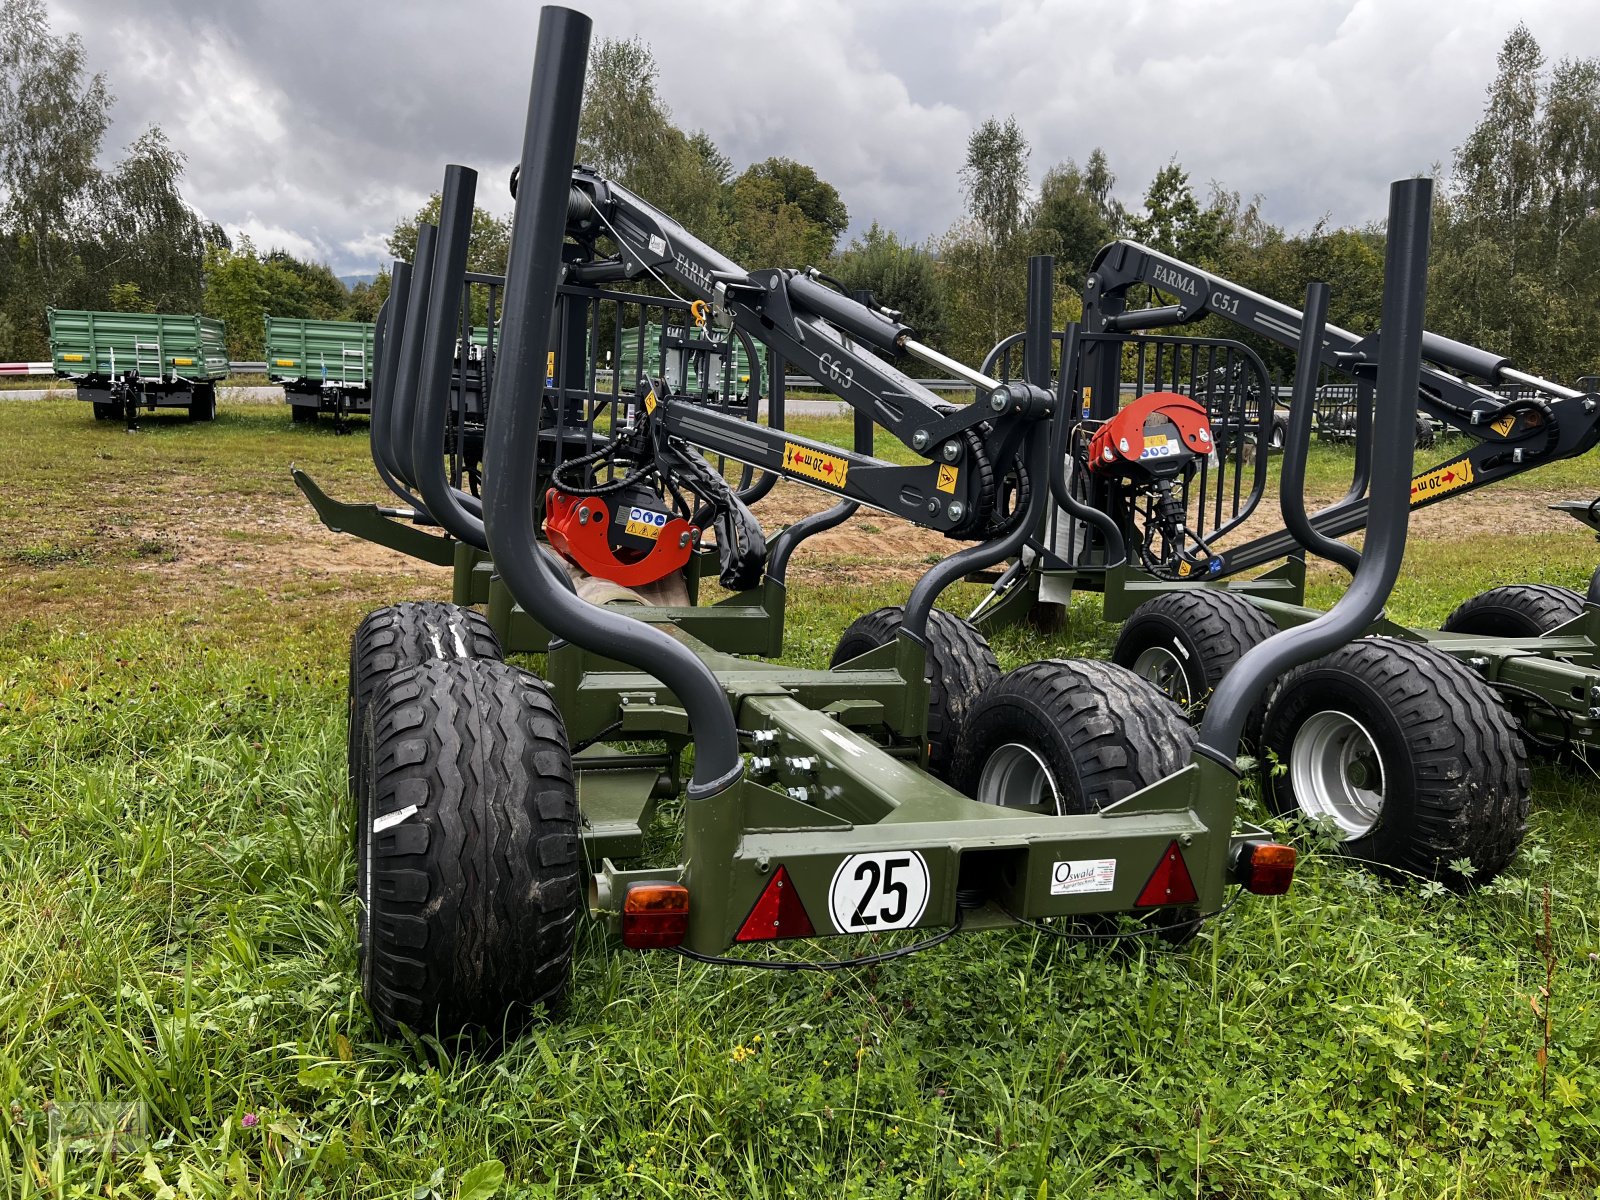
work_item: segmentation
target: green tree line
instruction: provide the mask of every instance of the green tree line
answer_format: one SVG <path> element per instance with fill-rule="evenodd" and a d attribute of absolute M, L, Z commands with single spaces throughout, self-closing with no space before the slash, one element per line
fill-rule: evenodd
<path fill-rule="evenodd" d="M 1200 191 L 1176 158 L 1159 168 L 1134 206 L 1119 201 L 1110 157 L 1104 149 L 1047 167 L 1035 187 L 1028 136 L 1015 117 L 987 119 L 970 134 L 963 160 L 952 167 L 965 209 L 950 229 L 924 242 L 909 241 L 878 222 L 841 245 L 852 219 L 839 190 L 803 162 L 775 156 L 738 169 L 704 131 L 680 129 L 658 91 L 658 67 L 648 45 L 637 39 L 606 39 L 592 49 L 577 157 L 659 206 L 699 237 L 747 268 L 819 266 L 851 289 L 868 289 L 936 346 L 973 362 L 1023 323 L 1027 256 L 1045 252 L 1057 256 L 1058 322 L 1079 315 L 1078 288 L 1100 248 L 1117 237 L 1133 238 L 1295 306 L 1309 278 L 1332 284 L 1331 321 L 1359 331 L 1377 327 L 1385 233 L 1379 224 L 1339 228 L 1326 219 L 1293 235 L 1263 217 L 1261 196 L 1246 198 L 1214 181 Z M 260 358 L 262 314 L 373 320 L 389 289 L 388 272 L 348 290 L 325 265 L 228 237 L 182 201 L 183 156 L 152 126 L 110 167 L 97 166 L 113 100 L 102 74 L 89 74 L 80 39 L 51 34 L 42 0 L 0 1 L 0 359 L 47 356 L 46 307 L 203 312 L 226 319 L 234 358 Z M 1435 331 L 1508 354 L 1526 368 L 1567 381 L 1600 369 L 1600 58 L 1565 57 L 1551 65 L 1528 29 L 1520 23 L 1504 41 L 1479 123 L 1454 153 L 1437 194 L 1428 322 Z M 468 263 L 479 272 L 504 270 L 510 221 L 481 210 L 474 217 Z M 410 259 L 419 222 L 437 220 L 439 196 L 397 223 L 387 243 L 393 258 Z M 1272 366 L 1288 367 L 1286 351 L 1267 349 Z"/>

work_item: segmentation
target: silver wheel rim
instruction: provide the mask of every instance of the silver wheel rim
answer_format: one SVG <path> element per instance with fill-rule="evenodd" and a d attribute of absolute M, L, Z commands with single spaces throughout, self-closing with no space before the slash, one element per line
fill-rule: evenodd
<path fill-rule="evenodd" d="M 1020 743 L 1008 743 L 996 749 L 985 763 L 977 786 L 977 798 L 980 802 L 1008 808 L 1033 809 L 1058 815 L 1063 813 L 1059 790 L 1052 772 L 1036 751 Z"/>
<path fill-rule="evenodd" d="M 1173 650 L 1164 645 L 1147 647 L 1137 657 L 1133 665 L 1134 672 L 1154 685 L 1186 710 L 1193 702 L 1190 685 L 1183 661 Z"/>
<path fill-rule="evenodd" d="M 1290 751 L 1290 779 L 1299 807 L 1309 818 L 1331 820 L 1346 841 L 1367 835 L 1380 823 L 1384 801 L 1385 781 L 1382 759 L 1371 733 L 1358 721 L 1344 712 L 1328 710 L 1310 716 L 1296 732 Z"/>

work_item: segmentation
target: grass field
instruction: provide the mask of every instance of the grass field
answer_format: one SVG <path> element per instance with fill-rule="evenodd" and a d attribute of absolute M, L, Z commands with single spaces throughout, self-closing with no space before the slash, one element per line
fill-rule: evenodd
<path fill-rule="evenodd" d="M 0 939 L 0 1091 L 9 1106 L 0 1196 L 223 1197 L 855 1196 L 1600 1197 L 1600 778 L 1583 764 L 1539 764 L 1531 835 L 1511 873 L 1469 898 L 1381 884 L 1309 842 L 1290 897 L 1240 902 L 1185 951 L 1105 952 L 1027 932 L 973 935 L 876 970 L 837 975 L 740 973 L 623 951 L 594 927 L 581 934 L 570 1013 L 489 1058 L 379 1040 L 357 990 L 343 754 L 346 639 L 363 612 L 396 599 L 447 596 L 448 574 L 321 531 L 287 478 L 295 460 L 341 498 L 379 498 L 362 438 L 294 426 L 282 406 L 224 406 L 215 427 L 158 415 L 137 436 L 89 419 L 84 405 L 57 401 L 0 403 Z M 1422 516 L 1390 615 L 1422 624 L 1491 583 L 1537 579 L 1580 586 L 1596 562 L 1594 538 L 1542 505 L 1597 489 L 1592 462 L 1572 464 Z M 885 518 L 862 514 L 853 539 L 819 540 L 795 559 L 787 652 L 795 661 L 824 665 L 842 628 L 864 609 L 897 601 L 930 550 Z M 996 639 L 1002 663 L 1104 651 L 1113 633 L 1084 596 L 1059 638 L 1012 631 Z M 149 1122 L 115 1154 L 74 1136 L 87 1105 L 142 1105 Z M 1331 498 L 1348 459 L 1319 449 L 1311 478 Z M 1314 573 L 1314 600 L 1332 601 L 1339 576 Z M 838 437 L 847 423 L 816 420 L 805 432 Z M 815 502 L 778 492 L 780 513 Z"/>

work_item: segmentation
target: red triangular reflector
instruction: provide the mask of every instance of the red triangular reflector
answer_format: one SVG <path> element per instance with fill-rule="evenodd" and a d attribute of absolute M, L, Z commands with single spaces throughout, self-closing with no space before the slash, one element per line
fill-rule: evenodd
<path fill-rule="evenodd" d="M 1179 847 L 1175 839 L 1170 843 L 1136 901 L 1136 907 L 1147 907 L 1194 904 L 1198 902 L 1198 894 Z"/>
<path fill-rule="evenodd" d="M 813 936 L 815 931 L 801 900 L 785 868 L 779 866 L 736 935 L 737 942 Z"/>

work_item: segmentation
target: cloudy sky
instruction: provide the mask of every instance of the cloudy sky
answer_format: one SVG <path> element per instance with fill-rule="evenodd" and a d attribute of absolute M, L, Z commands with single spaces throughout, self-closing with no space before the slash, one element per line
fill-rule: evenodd
<path fill-rule="evenodd" d="M 1124 200 L 1136 202 L 1154 171 L 1176 155 L 1202 193 L 1211 180 L 1264 199 L 1267 217 L 1295 231 L 1328 214 L 1338 223 L 1364 223 L 1383 212 L 1386 181 L 1448 161 L 1479 116 L 1499 45 L 1518 19 L 1526 22 L 1550 59 L 1600 54 L 1600 4 L 1590 0 L 1117 0 L 737 0 L 676 3 L 575 0 L 595 21 L 595 37 L 644 37 L 661 67 L 660 90 L 681 127 L 705 129 L 738 168 L 774 154 L 809 162 L 841 191 L 857 231 L 875 219 L 915 240 L 942 232 L 961 212 L 957 173 L 969 131 L 987 116 L 1015 114 L 1030 140 L 1035 182 L 1054 163 L 1106 148 Z M 207 216 L 256 241 L 327 261 L 341 274 L 374 270 L 387 232 L 436 188 L 447 160 L 474 166 L 488 178 L 479 202 L 508 210 L 503 181 L 519 148 L 538 9 L 515 0 L 457 0 L 449 5 L 392 0 L 48 0 L 55 30 L 82 34 L 92 68 L 104 72 L 117 98 L 111 151 L 154 121 L 188 157 L 187 195 Z"/>

